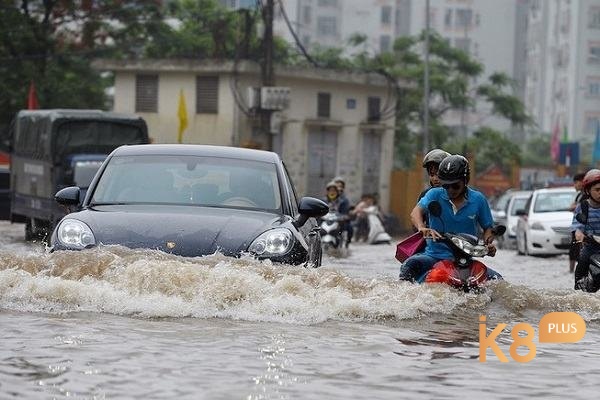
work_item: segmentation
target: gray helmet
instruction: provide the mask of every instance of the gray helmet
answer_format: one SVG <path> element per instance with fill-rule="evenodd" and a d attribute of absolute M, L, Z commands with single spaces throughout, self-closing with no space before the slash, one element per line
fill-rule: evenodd
<path fill-rule="evenodd" d="M 429 163 L 433 163 L 437 165 L 439 165 L 443 159 L 444 159 L 449 156 L 450 156 L 450 153 L 440 149 L 434 149 L 430 151 L 425 155 L 425 156 L 422 163 L 423 168 L 427 168 Z"/>

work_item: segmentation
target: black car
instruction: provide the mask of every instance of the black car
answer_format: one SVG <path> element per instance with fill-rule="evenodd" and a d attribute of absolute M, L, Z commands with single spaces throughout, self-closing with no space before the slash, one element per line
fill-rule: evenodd
<path fill-rule="evenodd" d="M 249 253 L 261 259 L 267 258 L 277 262 L 318 266 L 321 262 L 320 236 L 315 218 L 324 215 L 328 210 L 328 205 L 320 200 L 308 197 L 297 200 L 295 190 L 283 163 L 276 153 L 231 147 L 195 145 L 149 145 L 120 146 L 110 154 L 99 169 L 81 203 L 82 190 L 76 186 L 60 190 L 54 197 L 60 204 L 71 207 L 81 206 L 81 211 L 71 213 L 62 219 L 53 232 L 51 243 L 53 250 L 79 250 L 101 245 L 121 245 L 131 248 L 158 249 L 168 253 L 191 257 L 220 253 L 233 256 Z"/>

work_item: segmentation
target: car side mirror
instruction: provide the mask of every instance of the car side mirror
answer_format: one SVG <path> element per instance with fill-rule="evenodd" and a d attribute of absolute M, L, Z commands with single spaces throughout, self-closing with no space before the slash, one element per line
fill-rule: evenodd
<path fill-rule="evenodd" d="M 527 211 L 524 209 L 520 209 L 516 211 L 516 215 L 519 216 L 525 216 L 527 215 Z"/>
<path fill-rule="evenodd" d="M 322 216 L 329 212 L 329 206 L 323 201 L 315 198 L 309 197 L 302 197 L 298 205 L 299 213 L 299 217 L 294 221 L 294 225 L 297 227 L 303 226 L 309 218 L 313 217 L 317 218 Z"/>
<path fill-rule="evenodd" d="M 55 194 L 54 198 L 59 204 L 67 206 L 75 206 L 79 204 L 80 198 L 80 193 L 81 191 L 79 187 L 75 186 L 71 186 L 60 190 Z"/>
<path fill-rule="evenodd" d="M 588 221 L 587 220 L 586 216 L 582 213 L 578 213 L 575 215 L 575 219 L 582 224 L 586 225 Z"/>

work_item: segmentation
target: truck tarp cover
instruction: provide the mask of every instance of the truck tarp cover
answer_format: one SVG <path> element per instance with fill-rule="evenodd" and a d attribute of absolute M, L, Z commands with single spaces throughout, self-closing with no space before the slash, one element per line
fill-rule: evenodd
<path fill-rule="evenodd" d="M 142 144 L 147 142 L 143 131 L 140 126 L 114 121 L 101 121 L 80 120 L 76 121 L 66 121 L 58 125 L 54 137 L 53 150 L 55 163 L 61 162 L 67 155 L 81 153 L 108 154 L 117 147 L 124 144 Z"/>

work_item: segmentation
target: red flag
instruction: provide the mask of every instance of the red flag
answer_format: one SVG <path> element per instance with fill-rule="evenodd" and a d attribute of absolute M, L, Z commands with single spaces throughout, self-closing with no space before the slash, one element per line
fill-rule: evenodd
<path fill-rule="evenodd" d="M 557 121 L 554 126 L 551 142 L 551 146 L 550 148 L 552 160 L 557 163 L 559 159 L 560 149 L 560 129 L 558 121 Z"/>
<path fill-rule="evenodd" d="M 33 80 L 30 83 L 30 84 L 27 101 L 27 109 L 32 110 L 38 109 L 39 105 L 36 94 L 35 87 Z"/>

